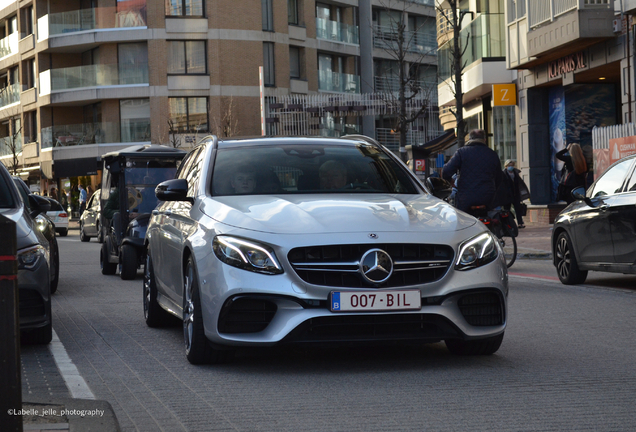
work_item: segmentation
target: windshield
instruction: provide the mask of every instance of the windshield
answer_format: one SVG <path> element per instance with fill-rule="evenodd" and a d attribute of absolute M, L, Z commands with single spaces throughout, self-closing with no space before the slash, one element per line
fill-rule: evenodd
<path fill-rule="evenodd" d="M 128 192 L 128 207 L 131 212 L 136 213 L 150 213 L 156 206 L 158 202 L 155 193 L 155 187 L 160 183 L 166 180 L 173 179 L 175 175 L 179 161 L 173 160 L 140 160 L 136 159 L 127 161 L 125 172 L 125 181 Z"/>
<path fill-rule="evenodd" d="M 214 196 L 231 195 L 301 194 L 314 193 L 384 193 L 417 194 L 419 191 L 405 170 L 385 153 L 370 145 L 345 146 L 313 145 L 285 145 L 276 146 L 240 147 L 219 149 L 216 157 L 212 182 Z"/>

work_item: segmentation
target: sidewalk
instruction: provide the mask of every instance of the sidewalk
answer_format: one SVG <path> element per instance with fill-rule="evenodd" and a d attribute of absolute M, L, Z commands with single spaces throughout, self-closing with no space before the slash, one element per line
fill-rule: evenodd
<path fill-rule="evenodd" d="M 517 259 L 552 259 L 551 244 L 552 225 L 526 222 L 526 228 L 519 230 L 519 235 L 516 240 L 518 252 Z"/>

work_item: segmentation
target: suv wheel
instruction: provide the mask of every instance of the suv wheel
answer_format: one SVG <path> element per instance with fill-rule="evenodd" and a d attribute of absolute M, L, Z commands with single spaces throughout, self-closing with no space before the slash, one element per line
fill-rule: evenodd
<path fill-rule="evenodd" d="M 575 254 L 573 249 L 571 240 L 566 232 L 559 233 L 555 247 L 555 252 L 557 273 L 559 278 L 562 283 L 568 285 L 580 284 L 586 281 L 588 271 L 583 271 L 579 269 Z"/>
<path fill-rule="evenodd" d="M 102 274 L 107 275 L 115 275 L 117 268 L 117 264 L 111 263 L 110 264 L 109 259 L 108 242 L 107 241 L 102 244 L 100 252 L 100 263 Z"/>
<path fill-rule="evenodd" d="M 166 324 L 172 316 L 161 307 L 157 301 L 157 290 L 153 266 L 151 257 L 149 251 L 148 251 L 144 268 L 143 293 L 143 302 L 144 316 L 146 323 L 149 327 L 160 327 Z"/>
<path fill-rule="evenodd" d="M 85 234 L 84 229 L 84 224 L 82 223 L 80 223 L 80 241 L 84 242 L 88 242 L 90 241 L 90 237 Z"/>
<path fill-rule="evenodd" d="M 120 259 L 121 269 L 120 276 L 122 280 L 131 280 L 135 279 L 138 267 L 138 256 L 137 251 L 135 247 L 128 244 L 121 246 L 120 253 Z"/>

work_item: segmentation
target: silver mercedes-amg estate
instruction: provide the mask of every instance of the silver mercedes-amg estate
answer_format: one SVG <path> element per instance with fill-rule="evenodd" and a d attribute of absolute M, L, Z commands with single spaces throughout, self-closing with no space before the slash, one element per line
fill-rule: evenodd
<path fill-rule="evenodd" d="M 175 179 L 160 183 L 155 190 L 160 203 L 153 212 L 146 236 L 148 250 L 143 288 L 145 322 L 152 327 L 162 325 L 172 315 L 182 319 L 187 359 L 193 364 L 227 362 L 235 348 L 290 343 L 338 343 L 400 341 L 444 342 L 452 354 L 491 354 L 497 351 L 503 339 L 507 318 L 508 274 L 500 245 L 484 225 L 434 196 L 442 193 L 440 184 L 424 186 L 394 154 L 367 137 L 354 136 L 337 139 L 315 138 L 269 138 L 221 141 L 209 136 L 183 159 Z"/>

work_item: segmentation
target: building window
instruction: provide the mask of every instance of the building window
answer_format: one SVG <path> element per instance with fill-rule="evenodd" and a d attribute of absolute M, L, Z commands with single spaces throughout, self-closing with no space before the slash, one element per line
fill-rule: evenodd
<path fill-rule="evenodd" d="M 30 89 L 36 87 L 36 67 L 35 58 L 31 58 L 25 62 L 26 84 L 26 89 Z"/>
<path fill-rule="evenodd" d="M 301 50 L 299 47 L 291 46 L 289 47 L 290 69 L 290 77 L 297 79 L 301 77 Z"/>
<path fill-rule="evenodd" d="M 195 16 L 200 17 L 204 16 L 203 0 L 166 0 L 165 4 L 166 6 L 166 16 Z"/>
<path fill-rule="evenodd" d="M 148 83 L 148 51 L 146 43 L 127 43 L 118 45 L 118 58 L 119 80 L 119 84 L 123 85 L 128 84 L 137 84 Z"/>
<path fill-rule="evenodd" d="M 150 141 L 150 106 L 149 99 L 131 99 L 127 100 L 120 100 L 120 110 L 121 142 L 141 142 Z"/>
<path fill-rule="evenodd" d="M 274 47 L 274 43 L 268 42 L 263 42 L 263 52 L 264 86 L 275 86 L 275 66 Z"/>
<path fill-rule="evenodd" d="M 167 70 L 168 74 L 204 74 L 207 72 L 206 65 L 206 56 L 205 41 L 168 41 L 168 65 Z"/>
<path fill-rule="evenodd" d="M 205 132 L 209 131 L 208 116 L 208 99 L 205 97 L 176 97 L 174 98 L 169 98 L 169 116 L 172 128 L 178 133 L 190 133 Z"/>
<path fill-rule="evenodd" d="M 29 35 L 33 34 L 34 25 L 33 12 L 33 6 L 29 6 L 21 10 L 22 14 L 21 18 L 22 22 L 22 33 L 21 37 L 23 38 Z"/>
<path fill-rule="evenodd" d="M 262 27 L 264 31 L 274 31 L 273 18 L 273 9 L 272 0 L 261 0 L 262 6 Z"/>
<path fill-rule="evenodd" d="M 24 115 L 25 123 L 25 142 L 37 142 L 37 111 L 33 110 L 25 113 Z"/>
<path fill-rule="evenodd" d="M 298 0 L 288 0 L 288 24 L 298 25 L 299 24 L 298 13 Z"/>

